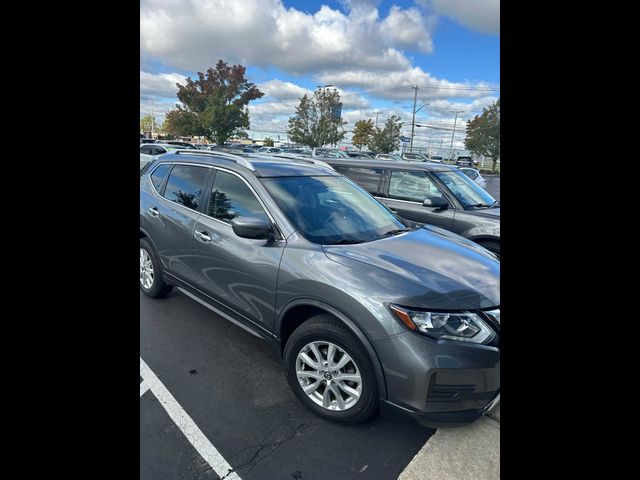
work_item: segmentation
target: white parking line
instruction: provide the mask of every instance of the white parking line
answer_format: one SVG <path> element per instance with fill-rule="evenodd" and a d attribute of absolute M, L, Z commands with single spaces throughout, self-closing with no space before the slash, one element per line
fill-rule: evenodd
<path fill-rule="evenodd" d="M 162 405 L 170 417 L 205 461 L 209 464 L 214 471 L 219 477 L 231 480 L 242 480 L 236 472 L 229 473 L 232 468 L 175 399 L 172 395 L 147 365 L 141 357 L 140 359 L 140 375 L 143 379 L 143 384 L 147 385 L 149 390 L 153 393 Z M 143 393 L 141 383 L 141 397 Z"/>
<path fill-rule="evenodd" d="M 140 398 L 148 389 L 149 391 L 149 387 L 143 380 L 140 384 Z"/>

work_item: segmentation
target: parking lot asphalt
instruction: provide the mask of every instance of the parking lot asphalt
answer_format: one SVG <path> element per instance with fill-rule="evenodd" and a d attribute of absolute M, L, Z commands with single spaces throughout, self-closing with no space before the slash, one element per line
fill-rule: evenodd
<path fill-rule="evenodd" d="M 487 180 L 487 185 L 486 189 L 496 200 L 500 200 L 500 175 L 486 175 L 486 174 L 482 176 Z"/>
<path fill-rule="evenodd" d="M 152 300 L 140 293 L 140 356 L 233 470 L 242 479 L 300 479 L 353 478 L 380 479 L 396 478 L 435 431 L 412 425 L 378 418 L 361 425 L 344 426 L 327 422 L 315 416 L 296 399 L 287 383 L 277 354 L 268 344 L 220 317 L 176 290 L 167 299 Z M 168 415 L 162 404 L 150 390 L 140 397 L 140 479 L 157 479 L 202 480 L 219 478 Z"/>

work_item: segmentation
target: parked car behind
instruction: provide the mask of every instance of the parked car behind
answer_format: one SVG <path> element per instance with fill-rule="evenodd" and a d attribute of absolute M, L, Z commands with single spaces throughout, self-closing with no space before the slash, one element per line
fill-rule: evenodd
<path fill-rule="evenodd" d="M 455 163 L 458 166 L 467 166 L 473 168 L 474 164 L 478 164 L 480 162 L 472 160 L 472 157 L 466 156 L 458 156 Z"/>
<path fill-rule="evenodd" d="M 443 157 L 441 156 L 435 155 L 437 156 L 429 156 L 429 162 L 436 163 L 444 163 Z"/>
<path fill-rule="evenodd" d="M 421 162 L 392 162 L 381 160 L 367 161 L 330 159 L 326 162 L 360 185 L 390 208 L 406 219 L 443 228 L 458 234 L 479 244 L 498 255 L 500 254 L 500 203 L 457 168 L 453 166 Z"/>
<path fill-rule="evenodd" d="M 371 155 L 365 152 L 351 151 L 346 151 L 347 155 L 349 158 L 362 159 L 374 159 L 374 156 Z"/>
<path fill-rule="evenodd" d="M 337 149 L 321 148 L 314 148 L 312 154 L 313 157 L 324 158 L 350 158 L 345 151 Z"/>
<path fill-rule="evenodd" d="M 423 425 L 436 426 L 469 423 L 485 413 L 500 399 L 500 262 L 488 251 L 452 233 L 432 227 L 421 227 L 394 214 L 347 178 L 330 169 L 308 163 L 270 159 L 252 159 L 221 153 L 179 151 L 154 160 L 140 177 L 140 290 L 151 298 L 163 297 L 174 288 L 249 332 L 271 343 L 282 357 L 286 379 L 298 400 L 321 418 L 342 423 L 357 423 L 369 418 L 380 408 L 408 416 Z"/>
<path fill-rule="evenodd" d="M 475 181 L 478 185 L 484 189 L 486 189 L 487 182 L 485 178 L 481 176 L 480 171 L 476 169 L 467 167 L 459 167 L 459 170 L 466 174 L 470 178 Z"/>
<path fill-rule="evenodd" d="M 140 168 L 142 169 L 146 163 L 148 163 L 152 160 L 157 156 L 176 150 L 183 147 L 176 145 L 160 143 L 145 143 L 140 145 Z"/>
<path fill-rule="evenodd" d="M 374 158 L 380 160 L 393 161 L 401 161 L 401 157 L 399 155 L 393 154 L 377 154 Z"/>
<path fill-rule="evenodd" d="M 427 155 L 418 153 L 411 153 L 407 152 L 402 154 L 401 157 L 402 160 L 411 161 L 416 161 L 425 162 L 429 160 Z"/>

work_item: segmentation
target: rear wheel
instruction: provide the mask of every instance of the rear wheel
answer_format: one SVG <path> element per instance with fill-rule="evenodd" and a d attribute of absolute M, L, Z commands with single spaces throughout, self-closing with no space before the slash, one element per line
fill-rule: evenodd
<path fill-rule="evenodd" d="M 322 314 L 313 317 L 304 323 L 293 332 L 285 347 L 284 356 L 285 372 L 287 380 L 295 395 L 305 406 L 324 419 L 341 423 L 356 423 L 366 421 L 378 408 L 378 395 L 375 374 L 366 350 L 352 332 L 332 315 Z"/>
<path fill-rule="evenodd" d="M 150 243 L 147 239 L 143 238 L 140 241 L 140 274 L 139 281 L 141 291 L 150 298 L 158 298 L 165 297 L 174 287 L 165 283 L 162 277 L 161 267 L 154 250 Z"/>

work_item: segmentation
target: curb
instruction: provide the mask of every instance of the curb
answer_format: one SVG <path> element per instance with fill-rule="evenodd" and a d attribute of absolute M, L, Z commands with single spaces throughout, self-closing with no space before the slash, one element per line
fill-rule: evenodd
<path fill-rule="evenodd" d="M 397 480 L 499 480 L 500 476 L 500 403 L 487 415 L 464 427 L 450 428 L 440 428 L 425 444 L 399 476 Z"/>

